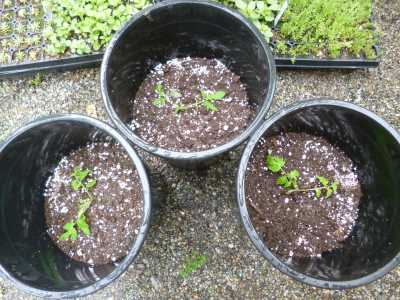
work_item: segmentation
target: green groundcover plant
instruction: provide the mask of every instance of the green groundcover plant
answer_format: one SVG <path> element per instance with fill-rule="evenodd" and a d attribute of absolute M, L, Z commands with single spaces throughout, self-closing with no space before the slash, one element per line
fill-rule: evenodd
<path fill-rule="evenodd" d="M 373 49 L 373 45 L 376 44 L 376 40 L 371 19 L 372 7 L 372 0 L 290 0 L 289 7 L 281 19 L 278 34 L 277 52 L 295 57 L 309 55 L 337 58 L 343 55 L 362 56 L 373 59 L 376 55 Z M 290 48 L 285 42 L 290 40 L 298 43 L 294 47 Z"/>
<path fill-rule="evenodd" d="M 49 42 L 47 51 L 51 54 L 63 54 L 68 50 L 73 53 L 81 55 L 100 51 L 109 41 L 114 33 L 120 29 L 123 23 L 131 17 L 135 13 L 152 2 L 149 0 L 51 0 L 46 0 L 42 2 L 45 9 L 51 15 L 50 20 L 44 30 L 44 34 Z"/>
<path fill-rule="evenodd" d="M 274 0 L 252 1 L 246 0 L 218 0 L 220 3 L 238 10 L 251 21 L 259 30 L 264 36 L 268 42 L 273 35 L 273 34 L 270 26 L 281 6 L 280 3 L 282 1 Z"/>
<path fill-rule="evenodd" d="M 62 54 L 69 50 L 72 53 L 81 55 L 101 51 L 109 41 L 114 33 L 120 29 L 123 23 L 127 20 L 135 13 L 153 2 L 149 0 L 46 0 L 42 2 L 44 7 L 51 17 L 43 33 L 49 42 L 47 50 L 50 54 Z M 255 24 L 268 41 L 272 37 L 272 33 L 269 23 L 274 20 L 276 12 L 281 8 L 277 0 L 252 1 L 244 0 L 219 0 L 217 1 L 239 10 Z"/>
<path fill-rule="evenodd" d="M 289 7 L 283 16 L 279 24 L 279 30 L 274 34 L 271 28 L 273 21 L 282 5 L 283 0 L 213 0 L 238 10 L 256 26 L 269 42 L 273 36 L 277 43 L 276 53 L 293 57 L 312 55 L 320 57 L 329 57 L 336 58 L 343 55 L 362 56 L 369 58 L 375 58 L 373 47 L 376 42 L 376 38 L 370 18 L 372 9 L 372 0 L 290 0 Z M 48 54 L 63 54 L 68 51 L 72 53 L 81 55 L 102 51 L 114 33 L 119 30 L 124 22 L 141 9 L 151 4 L 152 0 L 44 0 L 43 5 L 46 11 L 51 17 L 44 30 L 44 34 L 49 44 L 47 50 Z M 292 41 L 296 42 L 295 46 L 291 47 L 285 42 Z"/>

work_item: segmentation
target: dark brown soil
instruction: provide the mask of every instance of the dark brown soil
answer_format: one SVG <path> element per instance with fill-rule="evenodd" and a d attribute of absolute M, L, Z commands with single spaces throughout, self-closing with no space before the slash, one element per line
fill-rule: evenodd
<path fill-rule="evenodd" d="M 115 261 L 125 256 L 128 252 L 138 233 L 143 211 L 142 192 L 139 177 L 132 161 L 119 145 L 107 143 L 93 143 L 75 151 L 63 158 L 46 184 L 45 195 L 45 215 L 48 228 L 48 233 L 51 238 L 62 251 L 75 260 L 84 262 L 93 265 L 100 265 Z M 79 202 L 87 196 L 81 191 L 75 192 L 71 187 L 71 175 L 74 169 L 79 166 L 83 169 L 87 168 L 92 171 L 91 178 L 96 179 L 97 183 L 92 192 L 95 199 L 86 213 L 91 232 L 88 237 L 80 231 L 77 240 L 60 241 L 59 237 L 65 231 L 63 228 L 64 224 L 76 219 Z"/>
<path fill-rule="evenodd" d="M 226 66 L 216 59 L 194 58 L 187 57 L 180 59 L 173 59 L 162 65 L 158 65 L 145 79 L 141 85 L 135 97 L 132 111 L 133 120 L 131 126 L 139 136 L 152 145 L 171 150 L 185 152 L 206 150 L 221 145 L 239 135 L 251 121 L 255 113 L 255 108 L 249 104 L 246 88 L 240 81 L 240 77 L 231 72 Z M 203 107 L 195 108 L 196 98 L 199 99 L 201 90 L 211 92 L 222 91 L 226 93 L 224 99 L 215 102 L 219 111 L 212 112 L 206 111 Z M 181 97 L 170 97 L 172 101 L 161 107 L 154 106 L 153 102 L 158 96 L 155 90 L 157 84 L 162 84 L 166 92 L 178 92 Z M 176 102 L 192 107 L 181 113 L 175 112 Z"/>
<path fill-rule="evenodd" d="M 260 140 L 250 159 L 246 176 L 246 199 L 253 224 L 257 231 L 271 250 L 283 259 L 287 259 L 294 256 L 299 257 L 318 257 L 324 252 L 342 247 L 342 242 L 350 235 L 358 215 L 358 207 L 361 196 L 361 188 L 358 180 L 356 167 L 343 151 L 332 145 L 323 138 L 309 135 L 304 133 L 287 133 Z M 317 198 L 314 192 L 302 192 L 287 194 L 286 190 L 278 185 L 276 181 L 279 175 L 273 173 L 266 168 L 265 158 L 270 150 L 272 155 L 279 155 L 286 160 L 285 171 L 296 169 L 300 171 L 299 186 L 303 188 L 312 188 L 320 185 L 315 176 L 322 176 L 338 182 L 338 191 L 328 198 L 324 197 Z"/>

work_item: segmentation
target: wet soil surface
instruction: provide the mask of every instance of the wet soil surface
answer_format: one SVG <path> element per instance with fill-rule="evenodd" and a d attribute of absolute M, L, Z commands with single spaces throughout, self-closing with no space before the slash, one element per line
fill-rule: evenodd
<path fill-rule="evenodd" d="M 132 111 L 132 121 L 131 126 L 139 136 L 149 143 L 156 146 L 171 150 L 186 152 L 206 150 L 228 142 L 244 131 L 255 115 L 255 107 L 249 104 L 248 97 L 245 86 L 241 83 L 240 78 L 219 61 L 215 59 L 197 58 L 188 57 L 179 59 L 173 59 L 164 64 L 157 65 L 144 80 L 135 96 Z M 225 95 L 223 99 L 214 101 L 216 111 L 208 111 L 201 103 L 201 91 L 209 94 L 214 92 L 223 91 Z M 161 85 L 166 99 L 165 104 L 161 106 L 154 105 L 154 101 L 161 96 L 157 91 L 157 85 Z M 177 106 L 183 109 L 177 113 Z"/>
<path fill-rule="evenodd" d="M 361 195 L 361 189 L 357 174 L 357 168 L 341 149 L 332 145 L 322 137 L 313 136 L 303 133 L 285 133 L 266 139 L 262 139 L 256 147 L 249 162 L 246 178 L 246 197 L 252 222 L 257 231 L 271 250 L 280 257 L 286 259 L 293 257 L 319 257 L 324 252 L 342 247 L 342 243 L 351 233 L 358 215 L 358 208 Z M 266 166 L 265 159 L 269 152 L 273 155 L 282 156 L 286 162 L 284 168 L 286 172 L 295 169 L 301 173 L 298 182 L 300 188 L 313 188 L 321 185 L 315 176 L 323 176 L 331 181 L 338 181 L 338 191 L 328 198 L 324 193 L 318 198 L 314 191 L 304 192 L 299 192 L 288 194 L 286 190 L 277 184 L 276 180 L 281 175 L 272 173 Z"/>
<path fill-rule="evenodd" d="M 131 159 L 119 145 L 108 143 L 93 143 L 72 152 L 63 158 L 46 184 L 45 195 L 45 214 L 49 236 L 62 251 L 75 260 L 84 262 L 93 265 L 100 265 L 115 261 L 126 256 L 138 233 L 143 211 L 142 192 L 139 177 Z M 86 213 L 87 220 L 92 234 L 87 236 L 78 230 L 78 237 L 74 242 L 70 239 L 61 242 L 59 238 L 64 232 L 63 225 L 77 218 L 79 203 L 88 196 L 82 190 L 74 191 L 71 187 L 71 175 L 75 167 L 88 168 L 91 172 L 90 177 L 97 180 L 96 186 L 91 190 L 94 200 Z"/>

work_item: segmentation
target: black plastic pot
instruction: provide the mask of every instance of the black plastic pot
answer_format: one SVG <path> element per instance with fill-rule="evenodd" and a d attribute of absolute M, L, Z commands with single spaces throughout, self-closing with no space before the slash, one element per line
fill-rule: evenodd
<path fill-rule="evenodd" d="M 105 53 L 101 69 L 101 88 L 108 115 L 122 133 L 134 144 L 151 153 L 167 159 L 182 167 L 194 167 L 232 149 L 245 141 L 254 130 L 260 126 L 272 102 L 276 81 L 276 69 L 272 54 L 268 46 L 264 43 L 262 35 L 247 19 L 237 12 L 214 2 L 204 1 L 179 0 L 181 1 L 166 1 L 145 9 L 135 16 L 114 36 Z M 258 104 L 258 114 L 245 131 L 234 139 L 215 148 L 204 151 L 187 153 L 171 151 L 159 148 L 148 143 L 135 134 L 127 125 L 131 118 L 132 99 L 141 83 L 150 70 L 156 65 L 173 58 L 186 56 L 216 58 L 224 62 L 232 71 L 241 76 L 241 80 L 247 87 L 249 97 L 253 103 Z"/>
<path fill-rule="evenodd" d="M 263 124 L 250 139 L 242 156 L 237 178 L 237 199 L 243 224 L 252 242 L 266 259 L 282 272 L 304 283 L 323 288 L 338 289 L 351 288 L 367 284 L 381 277 L 400 264 L 400 134 L 382 119 L 365 109 L 349 103 L 331 100 L 314 100 L 301 102 L 283 109 L 275 114 Z M 246 168 L 250 157 L 256 145 L 261 137 L 268 137 L 282 131 L 306 132 L 326 137 L 331 142 L 341 147 L 359 168 L 359 176 L 363 194 L 359 210 L 359 215 L 354 229 L 342 248 L 323 254 L 321 258 L 294 258 L 290 261 L 282 261 L 270 251 L 254 229 L 247 209 L 245 184 Z"/>
<path fill-rule="evenodd" d="M 145 169 L 140 159 L 128 141 L 119 133 L 111 127 L 100 121 L 80 115 L 57 115 L 35 121 L 14 132 L 0 147 L 0 273 L 13 282 L 15 286 L 25 292 L 41 297 L 58 299 L 83 296 L 94 292 L 109 284 L 123 273 L 134 260 L 143 244 L 148 232 L 151 212 L 151 200 L 149 180 Z M 74 149 L 93 141 L 116 141 L 123 147 L 130 157 L 139 174 L 143 192 L 143 217 L 139 233 L 127 256 L 118 262 L 94 267 L 73 260 L 68 257 L 56 247 L 47 234 L 44 215 L 43 189 L 46 181 L 62 157 Z"/>

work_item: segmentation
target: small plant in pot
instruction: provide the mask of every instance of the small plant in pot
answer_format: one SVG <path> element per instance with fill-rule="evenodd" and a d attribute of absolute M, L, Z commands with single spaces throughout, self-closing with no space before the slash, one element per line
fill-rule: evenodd
<path fill-rule="evenodd" d="M 166 1 L 145 9 L 131 19 L 113 39 L 107 49 L 102 63 L 101 80 L 102 92 L 108 114 L 119 129 L 135 144 L 149 152 L 168 159 L 179 166 L 195 167 L 239 145 L 260 125 L 270 106 L 275 86 L 275 66 L 271 52 L 264 42 L 261 33 L 239 13 L 217 3 L 205 1 Z"/>
<path fill-rule="evenodd" d="M 252 241 L 265 258 L 280 270 L 302 282 L 323 288 L 342 289 L 366 284 L 382 276 L 399 264 L 400 259 L 398 208 L 400 204 L 400 196 L 398 192 L 399 174 L 400 135 L 384 121 L 370 112 L 352 104 L 331 100 L 315 100 L 297 103 L 276 113 L 252 136 L 242 156 L 237 179 L 237 197 L 243 224 Z"/>
<path fill-rule="evenodd" d="M 124 272 L 137 256 L 147 234 L 151 210 L 149 181 L 143 164 L 131 146 L 119 133 L 109 126 L 94 119 L 78 115 L 60 115 L 37 120 L 23 127 L 11 135 L 0 148 L 0 177 L 8 180 L 1 180 L 0 189 L 0 207 L 2 223 L 0 227 L 1 250 L 0 271 L 21 290 L 40 297 L 61 298 L 80 297 L 94 292 L 110 283 Z"/>
<path fill-rule="evenodd" d="M 249 192 L 247 199 L 253 224 L 271 249 L 285 260 L 294 257 L 320 257 L 323 252 L 339 248 L 341 244 L 351 233 L 358 215 L 358 206 L 361 195 L 361 191 L 357 173 L 357 169 L 343 151 L 332 145 L 324 138 L 304 133 L 282 133 L 264 140 L 260 139 L 260 144 L 248 166 L 248 172 L 246 181 Z"/>
<path fill-rule="evenodd" d="M 120 146 L 106 142 L 97 143 L 88 144 L 70 153 L 62 158 L 47 182 L 44 193 L 46 222 L 49 228 L 48 233 L 57 246 L 65 253 L 73 259 L 93 265 L 100 265 L 114 262 L 127 255 L 130 247 L 138 234 L 143 212 L 142 194 L 139 177 L 129 157 Z"/>
<path fill-rule="evenodd" d="M 255 108 L 249 103 L 246 90 L 239 77 L 232 72 L 217 59 L 184 57 L 170 60 L 163 64 L 157 65 L 144 80 L 138 90 L 132 103 L 132 118 L 131 127 L 141 138 L 158 147 L 175 151 L 188 152 L 206 150 L 227 142 L 244 131 L 250 121 L 254 118 Z"/>

